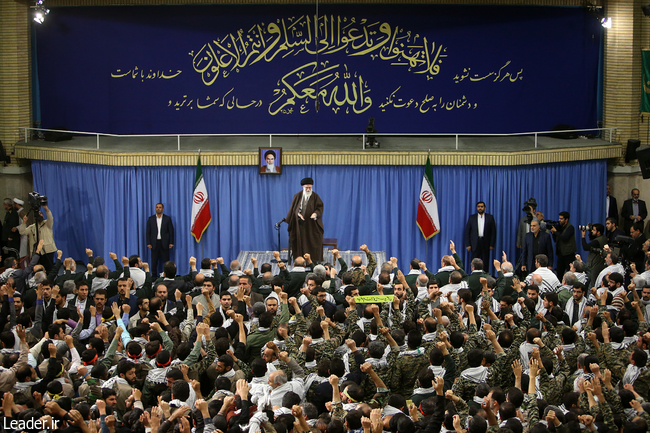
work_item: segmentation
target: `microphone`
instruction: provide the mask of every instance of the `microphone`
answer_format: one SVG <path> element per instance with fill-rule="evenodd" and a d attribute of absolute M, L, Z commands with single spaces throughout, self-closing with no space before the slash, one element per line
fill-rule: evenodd
<path fill-rule="evenodd" d="M 286 218 L 283 218 L 283 219 L 275 224 L 275 228 L 278 229 L 284 221 L 285 222 L 286 222 Z"/>

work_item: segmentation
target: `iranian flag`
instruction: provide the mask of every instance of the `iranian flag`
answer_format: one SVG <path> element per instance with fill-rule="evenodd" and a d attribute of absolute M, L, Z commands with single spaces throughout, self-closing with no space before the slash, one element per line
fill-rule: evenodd
<path fill-rule="evenodd" d="M 211 221 L 211 215 L 207 191 L 202 172 L 200 156 L 199 154 L 193 195 L 191 223 L 191 233 L 198 243 L 201 239 L 201 238 Z"/>
<path fill-rule="evenodd" d="M 440 227 L 437 202 L 432 174 L 432 170 L 429 157 L 428 156 L 424 174 L 419 198 L 419 202 L 417 214 L 417 223 L 426 241 L 432 237 L 440 231 Z"/>

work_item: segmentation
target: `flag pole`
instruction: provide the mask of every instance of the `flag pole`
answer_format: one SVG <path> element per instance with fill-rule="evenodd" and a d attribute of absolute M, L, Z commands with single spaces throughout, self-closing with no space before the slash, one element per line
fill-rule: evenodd
<path fill-rule="evenodd" d="M 204 244 L 201 242 L 202 238 L 201 236 L 201 240 L 200 238 L 199 243 L 201 247 L 201 255 L 200 259 L 201 261 L 204 257 Z M 201 151 L 202 150 L 198 149 L 198 155 L 200 161 L 200 157 Z"/>
<path fill-rule="evenodd" d="M 432 238 L 425 240 L 425 263 L 429 266 L 428 260 L 428 256 L 429 242 Z M 430 160 L 430 149 L 428 149 L 427 160 Z"/>
<path fill-rule="evenodd" d="M 427 241 L 436 234 L 440 232 L 440 226 L 435 188 L 430 160 L 430 149 L 429 149 L 419 196 L 418 209 L 416 218 L 416 222 L 425 240 L 425 260 L 428 260 L 428 252 L 429 246 Z"/>

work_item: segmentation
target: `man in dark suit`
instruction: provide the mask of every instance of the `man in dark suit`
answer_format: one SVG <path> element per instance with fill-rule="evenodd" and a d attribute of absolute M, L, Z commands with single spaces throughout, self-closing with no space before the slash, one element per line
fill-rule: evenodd
<path fill-rule="evenodd" d="M 607 213 L 606 218 L 615 218 L 618 222 L 619 216 L 619 212 L 618 210 L 616 198 L 610 195 L 611 191 L 610 185 L 607 185 L 606 207 Z"/>
<path fill-rule="evenodd" d="M 94 303 L 92 299 L 89 295 L 89 286 L 87 281 L 82 279 L 76 283 L 76 296 L 67 302 L 67 307 L 70 311 L 70 316 L 74 321 L 79 321 L 79 316 L 77 311 L 81 310 L 85 316 L 85 312 L 90 310 L 90 306 L 94 306 Z M 84 326 L 86 323 L 86 319 L 84 316 Z M 90 317 L 88 314 L 88 320 Z"/>
<path fill-rule="evenodd" d="M 174 245 L 174 228 L 170 217 L 163 214 L 164 207 L 162 203 L 156 204 L 156 214 L 148 218 L 146 233 L 146 240 L 147 246 L 151 251 L 152 262 L 151 267 L 152 272 L 155 276 L 159 275 L 159 266 L 170 260 L 169 251 Z"/>
<path fill-rule="evenodd" d="M 489 272 L 490 266 L 490 251 L 494 249 L 496 242 L 496 227 L 494 219 L 492 215 L 485 213 L 486 207 L 485 202 L 479 201 L 476 206 L 478 213 L 471 215 L 466 225 L 465 236 L 465 244 L 467 249 L 471 254 L 471 259 L 480 258 L 485 266 L 485 270 Z"/>
<path fill-rule="evenodd" d="M 643 250 L 643 245 L 647 239 L 642 232 L 643 226 L 641 223 L 634 223 L 630 230 L 630 235 L 634 240 L 633 244 L 628 245 L 623 249 L 625 258 L 626 258 L 631 262 L 635 263 L 637 269 L 644 269 L 645 252 Z"/>
<path fill-rule="evenodd" d="M 551 237 L 548 233 L 541 230 L 540 229 L 539 221 L 533 220 L 530 225 L 530 232 L 526 234 L 522 251 L 522 263 L 521 270 L 525 272 L 532 272 L 535 268 L 534 263 L 535 257 L 539 254 L 544 254 L 549 258 L 549 263 L 553 263 L 554 258 L 553 247 Z"/>
<path fill-rule="evenodd" d="M 621 216 L 623 223 L 623 230 L 626 234 L 630 232 L 632 225 L 637 222 L 643 222 L 648 214 L 645 201 L 639 199 L 639 190 L 635 188 L 631 192 L 632 198 L 625 201 L 621 211 Z"/>

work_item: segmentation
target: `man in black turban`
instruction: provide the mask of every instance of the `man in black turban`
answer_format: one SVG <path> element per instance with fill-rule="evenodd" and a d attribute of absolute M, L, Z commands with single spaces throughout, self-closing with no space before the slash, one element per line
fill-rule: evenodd
<path fill-rule="evenodd" d="M 323 203 L 320 197 L 312 191 L 313 183 L 313 179 L 309 178 L 305 178 L 300 182 L 304 190 L 294 195 L 291 206 L 286 218 L 288 225 L 289 241 L 294 259 L 309 252 L 312 262 L 317 263 L 323 259 L 323 237 L 324 229 L 322 221 L 323 207 Z"/>

